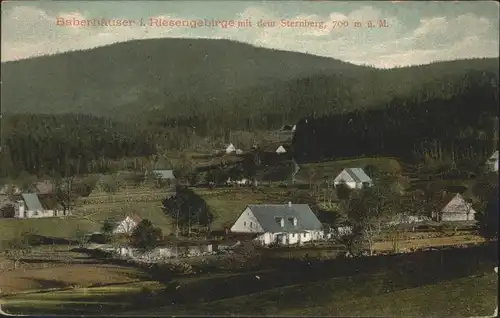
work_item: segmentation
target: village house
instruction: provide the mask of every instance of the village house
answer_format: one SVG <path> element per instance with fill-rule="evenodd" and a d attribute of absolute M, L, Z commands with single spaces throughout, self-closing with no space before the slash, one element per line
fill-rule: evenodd
<path fill-rule="evenodd" d="M 252 183 L 249 179 L 245 178 L 244 178 L 237 180 L 233 180 L 230 178 L 228 178 L 226 182 L 227 185 L 248 185 Z"/>
<path fill-rule="evenodd" d="M 440 222 L 445 221 L 474 221 L 476 212 L 472 207 L 472 204 L 468 202 L 461 194 L 457 193 L 446 205 L 442 210 L 438 212 L 434 212 L 432 216 L 436 221 Z M 447 195 L 446 198 L 450 198 Z"/>
<path fill-rule="evenodd" d="M 486 164 L 486 170 L 492 172 L 498 172 L 499 153 L 499 152 L 497 149 L 487 161 Z"/>
<path fill-rule="evenodd" d="M 65 210 L 57 201 L 56 197 L 49 195 L 38 195 L 34 193 L 23 193 L 23 194 L 14 196 L 11 200 L 12 204 L 14 208 L 14 218 L 33 218 L 56 217 L 66 216 L 71 214 L 70 211 Z"/>
<path fill-rule="evenodd" d="M 136 227 L 141 221 L 142 220 L 139 216 L 135 215 L 128 215 L 130 216 L 126 216 L 123 220 L 119 221 L 116 222 L 116 226 L 113 230 L 113 234 L 131 234 Z"/>
<path fill-rule="evenodd" d="M 284 245 L 301 244 L 315 240 L 319 240 L 324 238 L 324 231 L 321 223 L 307 204 L 293 204 L 290 202 L 287 204 L 271 204 L 249 205 L 242 213 L 231 228 L 230 231 L 234 233 L 252 233 L 257 235 L 255 239 L 259 244 L 266 245 L 275 244 Z"/>
<path fill-rule="evenodd" d="M 287 153 L 287 151 L 283 145 L 281 145 L 274 151 L 278 154 L 280 154 Z"/>
<path fill-rule="evenodd" d="M 340 172 L 338 176 L 334 180 L 334 184 L 336 188 L 339 185 L 343 184 L 352 189 L 360 189 L 364 187 L 369 187 L 373 185 L 372 179 L 366 174 L 362 168 L 346 168 Z"/>
<path fill-rule="evenodd" d="M 163 181 L 172 181 L 176 179 L 173 170 L 153 170 L 152 173 L 154 177 L 158 180 Z"/>

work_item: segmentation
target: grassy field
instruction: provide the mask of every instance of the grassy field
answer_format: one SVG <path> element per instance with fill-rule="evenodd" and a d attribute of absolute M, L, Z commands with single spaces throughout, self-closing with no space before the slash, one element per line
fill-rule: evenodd
<path fill-rule="evenodd" d="M 79 314 L 132 312 L 141 315 L 201 315 L 313 315 L 348 316 L 357 315 L 368 316 L 379 315 L 400 316 L 412 315 L 435 316 L 476 316 L 490 314 L 495 307 L 497 279 L 492 269 L 496 263 L 487 256 L 483 247 L 442 251 L 434 251 L 396 256 L 386 256 L 367 258 L 308 262 L 283 260 L 259 265 L 260 270 L 252 272 L 232 273 L 209 272 L 200 276 L 177 277 L 162 285 L 144 274 L 109 265 L 96 266 L 96 273 L 86 272 L 76 273 L 80 266 L 73 266 L 72 272 L 61 272 L 60 279 L 65 279 L 72 288 L 42 292 L 26 292 L 0 298 L 2 309 L 11 313 L 36 314 Z M 69 280 L 72 273 L 79 277 L 92 275 L 96 279 L 77 283 Z M 96 286 L 95 280 L 104 279 L 101 284 L 110 284 L 105 286 Z M 141 282 L 133 281 L 143 275 Z M 128 281 L 122 277 L 131 277 Z"/>
<path fill-rule="evenodd" d="M 147 297 L 146 293 L 153 292 L 156 290 L 161 290 L 163 286 L 159 283 L 154 281 L 143 281 L 134 283 L 116 284 L 107 286 L 86 288 L 87 287 L 74 288 L 67 290 L 53 291 L 42 293 L 33 293 L 1 298 L 0 303 L 4 311 L 13 314 L 46 315 L 63 314 L 104 314 L 130 308 L 130 303 L 135 303 L 139 299 Z"/>
<path fill-rule="evenodd" d="M 399 242 L 399 250 L 419 249 L 427 247 L 436 247 L 455 246 L 463 244 L 477 244 L 485 242 L 485 240 L 483 237 L 468 233 L 470 234 L 465 234 L 453 236 L 433 237 L 422 238 L 418 239 L 404 239 Z M 393 243 L 389 241 L 385 241 L 383 242 L 376 242 L 374 245 L 374 250 L 379 251 L 393 251 Z"/>
<path fill-rule="evenodd" d="M 308 274 L 307 268 L 283 286 L 271 286 L 279 284 L 275 273 L 254 275 L 253 292 L 244 293 L 241 289 L 248 289 L 251 284 L 249 280 L 239 289 L 235 288 L 233 294 L 225 293 L 224 297 L 213 296 L 218 289 L 213 284 L 210 293 L 203 296 L 195 296 L 194 289 L 186 287 L 186 291 L 193 299 L 187 304 L 170 305 L 163 308 L 132 312 L 136 314 L 151 315 L 171 314 L 180 315 L 266 315 L 315 316 L 416 316 L 439 317 L 465 317 L 491 315 L 495 307 L 498 286 L 497 277 L 493 270 L 494 262 L 487 262 L 479 266 L 474 265 L 467 270 L 461 262 L 471 262 L 469 254 L 469 260 L 447 259 L 446 255 L 441 266 L 435 263 L 429 266 L 425 259 L 419 260 L 410 258 L 406 261 L 408 268 L 402 266 L 369 273 L 360 272 L 354 275 L 335 274 L 337 268 L 331 263 L 330 274 L 324 273 L 318 275 L 324 278 L 303 282 L 296 282 Z M 217 287 L 230 289 L 232 284 L 228 281 Z M 310 268 L 314 273 L 323 270 Z M 262 284 L 261 291 L 257 291 Z"/>
<path fill-rule="evenodd" d="M 496 306 L 495 301 L 497 290 L 496 278 L 494 274 L 485 274 L 480 276 L 467 277 L 435 284 L 400 290 L 383 289 L 379 281 L 373 277 L 361 277 L 341 280 L 334 279 L 323 282 L 286 287 L 253 295 L 212 302 L 196 308 L 179 308 L 179 315 L 187 314 L 195 314 L 228 315 L 237 313 L 239 315 L 279 315 L 302 316 L 407 316 L 444 317 L 469 317 L 473 315 L 482 315 L 491 314 Z"/>

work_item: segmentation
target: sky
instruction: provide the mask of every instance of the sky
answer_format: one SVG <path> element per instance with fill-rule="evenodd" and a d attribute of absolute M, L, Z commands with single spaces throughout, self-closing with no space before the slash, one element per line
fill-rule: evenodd
<path fill-rule="evenodd" d="M 203 1 L 2 1 L 2 29 L 1 62 L 17 60 L 75 50 L 89 49 L 109 44 L 137 39 L 164 38 L 200 38 L 229 39 L 267 48 L 300 52 L 329 57 L 353 63 L 388 68 L 422 64 L 438 61 L 482 57 L 499 57 L 499 4 L 495 1 L 355 1 L 348 2 L 327 1 Z M 74 26 L 62 21 L 78 21 L 91 19 L 128 20 L 130 25 Z M 221 25 L 197 24 L 195 28 L 188 25 L 175 26 L 150 24 L 161 20 L 177 23 L 195 21 L 235 21 L 235 26 L 225 28 Z M 307 22 L 321 22 L 304 27 L 283 25 L 281 20 Z M 276 22 L 274 26 L 258 24 L 259 20 Z M 238 21 L 250 21 L 251 25 L 238 25 Z M 380 26 L 380 20 L 385 20 L 385 25 Z M 373 27 L 367 26 L 371 20 Z"/>

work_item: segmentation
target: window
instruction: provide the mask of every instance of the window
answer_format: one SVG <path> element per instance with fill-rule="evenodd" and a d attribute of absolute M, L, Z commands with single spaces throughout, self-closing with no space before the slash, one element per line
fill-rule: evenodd
<path fill-rule="evenodd" d="M 250 222 L 250 227 L 253 228 L 254 226 L 253 222 Z"/>
<path fill-rule="evenodd" d="M 306 236 L 305 232 L 303 235 L 304 239 Z"/>
<path fill-rule="evenodd" d="M 246 226 L 246 221 L 244 221 L 244 226 Z"/>
<path fill-rule="evenodd" d="M 295 238 L 295 234 L 292 234 L 292 238 Z"/>

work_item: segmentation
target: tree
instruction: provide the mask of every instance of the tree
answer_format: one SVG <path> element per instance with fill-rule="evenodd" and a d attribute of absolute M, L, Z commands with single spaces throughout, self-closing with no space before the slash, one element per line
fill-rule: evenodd
<path fill-rule="evenodd" d="M 71 211 L 74 206 L 74 202 L 79 195 L 74 191 L 74 182 L 75 176 L 69 176 L 67 177 L 54 177 L 54 183 L 56 194 L 58 201 L 63 207 L 65 211 Z"/>
<path fill-rule="evenodd" d="M 381 232 L 383 224 L 391 220 L 391 219 L 395 213 L 395 203 L 397 201 L 394 195 L 387 189 L 374 186 L 369 188 L 364 189 L 352 196 L 348 204 L 348 217 L 350 222 L 353 226 L 353 235 L 361 235 L 362 237 L 368 244 L 370 255 L 373 255 L 373 251 L 374 241 Z"/>
<path fill-rule="evenodd" d="M 112 241 L 112 237 L 114 228 L 114 224 L 109 220 L 105 220 L 104 222 L 101 230 L 103 235 L 104 240 L 106 243 L 110 243 Z"/>
<path fill-rule="evenodd" d="M 159 241 L 162 237 L 162 232 L 160 228 L 154 227 L 152 223 L 148 219 L 143 219 L 134 229 L 131 238 L 132 244 L 136 247 L 146 250 L 150 250 L 156 247 Z"/>
<path fill-rule="evenodd" d="M 195 225 L 208 227 L 208 225 L 212 222 L 213 218 L 210 207 L 208 205 L 201 197 L 192 190 L 184 186 L 178 185 L 176 188 L 176 195 L 167 198 L 163 200 L 163 208 L 164 212 L 175 220 L 178 234 L 180 230 L 187 229 L 190 234 L 191 228 Z"/>
<path fill-rule="evenodd" d="M 472 192 L 479 200 L 484 202 L 489 200 L 495 193 L 498 193 L 498 174 L 494 172 L 483 175 L 477 179 L 472 187 Z"/>
<path fill-rule="evenodd" d="M 34 190 L 34 185 L 37 180 L 37 177 L 28 173 L 24 171 L 23 171 L 17 179 L 17 184 L 22 191 L 27 191 L 29 192 Z"/>
<path fill-rule="evenodd" d="M 380 172 L 378 168 L 375 166 L 371 164 L 369 164 L 365 166 L 364 170 L 368 176 L 374 179 L 378 178 L 380 176 Z"/>
<path fill-rule="evenodd" d="M 85 233 L 87 232 L 83 231 L 79 226 L 76 230 L 76 237 L 80 248 L 86 248 L 89 243 L 89 236 Z"/>
<path fill-rule="evenodd" d="M 352 191 L 345 183 L 341 183 L 335 187 L 337 195 L 337 198 L 340 200 L 349 200 Z"/>
<path fill-rule="evenodd" d="M 491 195 L 486 204 L 483 203 L 484 209 L 482 213 L 478 213 L 477 217 L 478 223 L 479 221 L 480 234 L 484 237 L 490 240 L 498 239 L 499 225 L 499 206 L 498 189 L 497 185 L 497 192 Z"/>
<path fill-rule="evenodd" d="M 242 164 L 242 168 L 244 176 L 249 178 L 251 179 L 255 178 L 257 170 L 258 156 L 260 156 L 256 153 L 248 153 L 244 156 Z"/>
<path fill-rule="evenodd" d="M 212 222 L 213 218 L 210 208 L 203 198 L 202 198 L 192 190 L 184 186 L 178 185 L 175 190 L 176 194 L 163 200 L 163 211 L 175 220 L 177 231 L 177 235 L 182 230 L 187 229 L 190 234 L 191 232 L 191 227 L 195 225 L 208 227 L 208 225 Z"/>
<path fill-rule="evenodd" d="M 174 169 L 176 179 L 178 180 L 182 183 L 189 183 L 192 176 L 196 171 L 195 167 L 193 163 L 192 158 L 185 154 L 184 154 L 181 159 L 182 160 L 180 164 Z"/>

